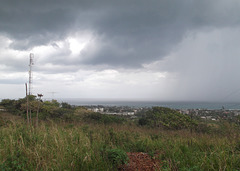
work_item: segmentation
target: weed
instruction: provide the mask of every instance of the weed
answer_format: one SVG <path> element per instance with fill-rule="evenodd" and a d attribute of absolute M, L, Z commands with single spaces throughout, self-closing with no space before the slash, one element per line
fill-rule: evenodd
<path fill-rule="evenodd" d="M 126 152 L 121 149 L 115 148 L 117 149 L 107 149 L 106 152 L 108 160 L 113 164 L 113 165 L 118 166 L 122 164 L 126 164 L 128 161 L 129 160 L 127 155 Z"/>

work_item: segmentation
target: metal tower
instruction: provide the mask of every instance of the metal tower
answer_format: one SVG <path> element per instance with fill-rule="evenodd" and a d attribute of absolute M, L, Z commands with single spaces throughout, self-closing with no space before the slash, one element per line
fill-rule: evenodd
<path fill-rule="evenodd" d="M 32 69 L 33 64 L 34 65 L 33 61 L 34 55 L 33 53 L 30 53 L 30 57 L 29 68 L 29 95 L 32 95 L 32 86 L 33 80 Z"/>

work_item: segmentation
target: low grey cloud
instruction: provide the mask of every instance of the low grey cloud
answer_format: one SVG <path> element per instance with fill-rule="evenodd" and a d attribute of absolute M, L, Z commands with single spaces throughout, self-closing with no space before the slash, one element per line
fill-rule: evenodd
<path fill-rule="evenodd" d="M 24 79 L 0 79 L 0 84 L 22 84 L 22 85 L 27 81 Z"/>
<path fill-rule="evenodd" d="M 102 1 L 62 1 L 43 1 L 39 2 L 31 1 L 18 2 L 12 1 L 2 1 L 0 9 L 0 20 L 2 21 L 0 25 L 0 31 L 10 37 L 14 40 L 9 47 L 20 50 L 26 50 L 38 45 L 46 45 L 54 41 L 62 40 L 73 33 L 80 30 L 91 30 L 95 35 L 95 39 L 97 39 L 99 44 L 96 53 L 88 53 L 92 50 L 90 46 L 86 48 L 84 52 L 80 54 L 79 58 L 84 58 L 84 60 L 76 60 L 82 63 L 89 65 L 105 64 L 110 66 L 129 67 L 141 67 L 143 63 L 148 63 L 162 58 L 174 49 L 187 33 L 201 30 L 202 29 L 214 29 L 224 27 L 237 27 L 240 22 L 240 4 L 237 0 L 223 1 L 225 0 L 215 1 L 192 1 L 186 0 L 180 1 L 176 0 L 170 1 L 165 0 L 157 1 L 124 1 L 116 2 L 106 0 Z M 68 54 L 62 55 L 67 56 Z"/>

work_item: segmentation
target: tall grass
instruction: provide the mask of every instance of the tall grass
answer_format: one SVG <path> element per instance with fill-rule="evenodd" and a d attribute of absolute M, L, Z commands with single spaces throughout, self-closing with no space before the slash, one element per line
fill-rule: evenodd
<path fill-rule="evenodd" d="M 161 170 L 240 170 L 240 140 L 237 135 L 232 138 L 228 138 L 229 135 L 220 135 L 193 133 L 192 135 L 188 130 L 174 131 L 169 131 L 157 129 L 143 128 L 132 125 L 124 125 L 114 124 L 110 125 L 96 124 L 88 124 L 82 123 L 74 124 L 61 122 L 42 122 L 38 128 L 28 127 L 24 121 L 20 122 L 16 122 L 12 121 L 0 127 L 0 170 L 113 170 L 117 167 L 109 160 L 105 151 L 109 151 L 109 149 L 120 149 L 126 152 L 145 152 L 152 156 L 161 159 Z M 238 135 L 237 131 L 231 133 Z"/>
<path fill-rule="evenodd" d="M 101 152 L 96 150 L 96 144 L 93 149 L 90 136 L 82 131 L 81 127 L 74 127 L 70 128 L 55 124 L 50 125 L 46 124 L 42 124 L 39 128 L 29 128 L 22 124 L 17 124 L 15 125 L 11 125 L 0 130 L 0 140 L 1 138 L 0 147 L 1 151 L 0 160 L 2 162 L 1 167 L 6 169 L 19 170 L 50 170 L 94 170 L 98 169 L 103 170 L 111 170 L 111 165 L 101 157 Z"/>

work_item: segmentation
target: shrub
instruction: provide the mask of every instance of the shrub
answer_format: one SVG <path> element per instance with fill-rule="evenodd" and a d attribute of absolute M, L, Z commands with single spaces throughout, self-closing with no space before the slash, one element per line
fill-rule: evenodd
<path fill-rule="evenodd" d="M 126 164 L 128 161 L 129 160 L 127 155 L 125 151 L 121 150 L 123 149 L 115 148 L 117 149 L 107 149 L 106 152 L 108 160 L 113 164 L 113 165 L 118 166 L 122 164 Z"/>
<path fill-rule="evenodd" d="M 86 121 L 93 121 L 99 123 L 107 124 L 114 123 L 120 124 L 125 122 L 126 120 L 125 118 L 118 116 L 107 115 L 98 113 L 91 113 L 86 115 L 85 115 L 83 119 Z"/>
<path fill-rule="evenodd" d="M 139 120 L 139 125 L 148 125 L 152 127 L 160 127 L 168 129 L 184 129 L 189 128 L 192 126 L 196 126 L 197 124 L 195 120 L 190 120 L 192 119 L 188 116 L 180 113 L 174 110 L 168 108 L 162 107 L 154 107 L 148 112 L 147 112 L 145 116 L 140 119 Z"/>
<path fill-rule="evenodd" d="M 4 163 L 0 164 L 0 169 L 4 171 L 6 170 L 7 171 L 13 170 L 18 171 L 27 170 L 23 168 L 26 168 L 27 160 L 27 158 L 23 155 L 22 154 L 20 151 L 16 151 L 16 153 L 12 156 L 8 156 L 7 160 Z"/>
<path fill-rule="evenodd" d="M 5 121 L 0 115 L 0 127 L 5 125 Z"/>
<path fill-rule="evenodd" d="M 72 107 L 71 105 L 65 102 L 62 102 L 61 104 L 62 108 L 69 109 L 73 108 Z"/>

